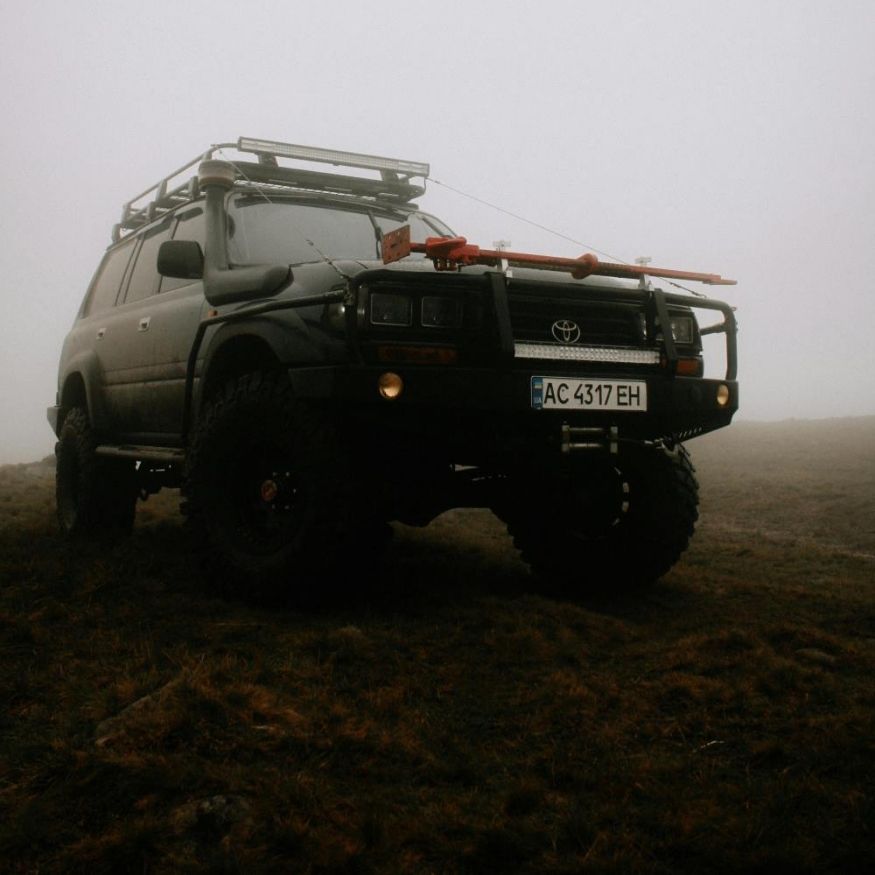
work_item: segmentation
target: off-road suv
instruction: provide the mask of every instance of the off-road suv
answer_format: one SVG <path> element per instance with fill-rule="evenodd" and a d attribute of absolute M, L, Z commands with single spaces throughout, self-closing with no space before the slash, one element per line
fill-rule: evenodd
<path fill-rule="evenodd" d="M 61 529 L 71 535 L 130 530 L 137 501 L 165 486 L 182 486 L 183 511 L 224 570 L 252 581 L 310 588 L 339 559 L 379 547 L 390 520 L 422 525 L 453 506 L 489 507 L 505 522 L 524 558 L 537 570 L 585 586 L 623 586 L 653 580 L 668 570 L 688 544 L 697 516 L 697 482 L 682 441 L 728 424 L 737 408 L 735 320 L 728 304 L 654 287 L 659 277 L 726 283 L 719 276 L 599 263 L 595 257 L 563 259 L 478 249 L 413 204 L 430 172 L 426 164 L 249 139 L 214 147 L 128 203 L 63 347 L 56 404 L 48 410 L 57 443 L 57 504 Z M 725 378 L 704 378 L 702 335 L 725 335 Z M 301 168 L 302 161 L 338 165 L 343 173 Z M 694 313 L 705 310 L 719 321 L 701 328 Z"/>

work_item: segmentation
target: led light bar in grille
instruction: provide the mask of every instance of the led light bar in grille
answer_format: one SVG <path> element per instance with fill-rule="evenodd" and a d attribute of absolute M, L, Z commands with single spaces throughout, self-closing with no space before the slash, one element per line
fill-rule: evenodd
<path fill-rule="evenodd" d="M 570 346 L 539 343 L 515 343 L 515 358 L 559 360 L 600 362 L 649 365 L 659 364 L 661 354 L 656 350 L 642 350 L 602 347 Z"/>
<path fill-rule="evenodd" d="M 309 147 L 252 138 L 239 138 L 237 147 L 241 151 L 260 152 L 277 156 L 328 163 L 336 165 L 390 171 L 416 176 L 429 177 L 430 164 L 358 153 L 322 148 Z"/>

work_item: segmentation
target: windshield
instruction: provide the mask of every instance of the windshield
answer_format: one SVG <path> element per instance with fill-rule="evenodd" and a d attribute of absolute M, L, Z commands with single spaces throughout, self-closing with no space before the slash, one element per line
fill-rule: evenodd
<path fill-rule="evenodd" d="M 414 213 L 373 208 L 353 208 L 335 204 L 315 204 L 277 198 L 267 201 L 263 197 L 245 196 L 233 198 L 229 212 L 229 257 L 232 264 L 281 263 L 294 264 L 330 259 L 372 260 L 380 258 L 380 235 L 405 224 L 411 224 L 411 240 L 422 242 L 427 237 L 450 235 L 449 229 L 437 220 Z"/>

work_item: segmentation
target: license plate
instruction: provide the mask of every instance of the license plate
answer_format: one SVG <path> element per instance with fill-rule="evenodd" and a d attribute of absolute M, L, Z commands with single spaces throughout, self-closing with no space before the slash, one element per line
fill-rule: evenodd
<path fill-rule="evenodd" d="M 531 380 L 531 404 L 534 409 L 589 410 L 647 412 L 647 383 L 642 381 L 600 380 L 584 380 L 568 378 L 533 376 Z"/>

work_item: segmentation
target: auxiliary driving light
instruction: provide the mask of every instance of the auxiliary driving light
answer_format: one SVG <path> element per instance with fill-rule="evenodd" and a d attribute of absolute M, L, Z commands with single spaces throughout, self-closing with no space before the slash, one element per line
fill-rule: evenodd
<path fill-rule="evenodd" d="M 730 391 L 728 386 L 724 384 L 718 385 L 716 396 L 717 404 L 722 407 L 727 406 L 730 400 Z"/>
<path fill-rule="evenodd" d="M 378 378 L 378 391 L 383 398 L 389 400 L 394 400 L 402 393 L 404 384 L 402 379 L 398 374 L 391 372 L 385 372 Z"/>

